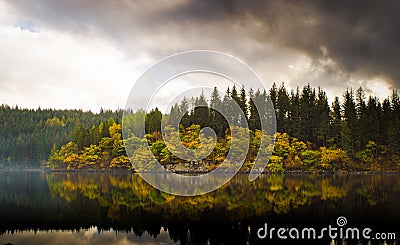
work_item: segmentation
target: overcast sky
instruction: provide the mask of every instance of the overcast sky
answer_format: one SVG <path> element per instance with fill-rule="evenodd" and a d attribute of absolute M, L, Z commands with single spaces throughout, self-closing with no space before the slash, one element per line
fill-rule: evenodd
<path fill-rule="evenodd" d="M 182 0 L 172 1 L 133 1 L 123 0 L 109 1 L 87 0 L 0 0 L 0 103 L 33 108 L 79 108 L 98 111 L 100 107 L 114 109 L 123 108 L 131 87 L 141 74 L 158 60 L 175 53 L 195 49 L 217 50 L 232 55 L 247 63 L 257 73 L 268 89 L 274 81 L 279 84 L 283 81 L 290 89 L 308 84 L 324 87 L 330 97 L 342 94 L 347 87 L 357 88 L 362 86 L 366 92 L 383 98 L 389 95 L 391 90 L 400 87 L 400 1 L 302 1 L 243 1 L 237 0 L 215 1 L 211 0 L 193 1 Z M 178 88 L 183 89 L 182 80 Z"/>

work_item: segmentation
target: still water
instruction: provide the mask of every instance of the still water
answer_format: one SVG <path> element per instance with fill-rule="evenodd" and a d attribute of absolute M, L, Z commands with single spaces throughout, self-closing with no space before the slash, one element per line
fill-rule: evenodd
<path fill-rule="evenodd" d="M 10 243 L 15 245 L 22 244 L 198 244 L 276 244 L 280 243 L 351 244 L 398 244 L 400 233 L 400 175 L 313 175 L 309 174 L 263 175 L 254 182 L 248 182 L 247 175 L 239 174 L 223 187 L 209 194 L 193 197 L 179 197 L 166 194 L 156 190 L 144 182 L 138 175 L 126 172 L 111 173 L 107 172 L 55 172 L 33 171 L 0 171 L 0 245 Z M 338 239 L 333 240 L 326 235 L 322 240 L 282 240 L 276 237 L 261 239 L 257 236 L 257 231 L 267 223 L 269 227 L 299 228 L 312 227 L 318 230 L 329 225 L 337 227 L 337 219 L 340 215 L 347 219 L 347 227 L 370 228 L 373 235 L 377 232 L 386 233 L 396 233 L 397 239 L 372 240 Z"/>

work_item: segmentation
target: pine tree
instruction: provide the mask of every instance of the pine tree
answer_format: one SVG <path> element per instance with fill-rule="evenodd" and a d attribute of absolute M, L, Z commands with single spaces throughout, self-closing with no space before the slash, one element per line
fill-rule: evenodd
<path fill-rule="evenodd" d="M 301 94 L 300 101 L 300 116 L 302 128 L 302 134 L 301 132 L 302 137 L 301 139 L 307 142 L 314 143 L 317 141 L 316 133 L 318 120 L 318 117 L 316 109 L 316 97 L 315 90 L 311 88 L 310 83 L 309 85 L 304 86 Z"/>
<path fill-rule="evenodd" d="M 295 93 L 293 89 L 291 92 L 290 101 L 290 106 L 288 118 L 289 124 L 288 133 L 294 137 L 297 138 L 302 138 L 301 135 L 302 126 L 301 128 L 300 108 L 300 94 L 298 86 Z"/>
<path fill-rule="evenodd" d="M 250 89 L 249 94 L 248 106 L 249 110 L 249 129 L 254 131 L 256 129 L 260 129 L 261 127 L 260 122 L 260 118 L 259 113 L 255 104 L 256 98 L 260 96 L 260 91 L 258 90 L 256 95 L 254 94 L 253 89 Z"/>
<path fill-rule="evenodd" d="M 146 127 L 146 133 L 149 134 L 155 132 L 161 132 L 161 126 L 162 114 L 157 107 L 149 112 L 146 116 L 145 123 Z"/>
<path fill-rule="evenodd" d="M 171 107 L 170 115 L 169 116 L 168 120 L 168 124 L 177 130 L 179 129 L 179 124 L 181 124 L 182 123 L 180 118 L 181 114 L 180 107 L 177 103 Z"/>
<path fill-rule="evenodd" d="M 209 112 L 208 105 L 207 101 L 203 92 L 202 92 L 200 96 L 195 99 L 195 100 L 192 117 L 192 124 L 200 125 L 201 128 L 209 125 Z"/>
<path fill-rule="evenodd" d="M 317 138 L 317 147 L 324 147 L 327 145 L 327 141 L 329 136 L 330 120 L 331 122 L 330 114 L 330 110 L 326 93 L 320 88 L 318 88 L 318 95 L 316 105 L 316 117 L 313 119 L 316 120 L 318 116 L 320 120 L 317 120 L 317 132 L 316 130 Z"/>
<path fill-rule="evenodd" d="M 379 144 L 382 144 L 382 134 L 381 119 L 382 109 L 381 105 L 379 101 L 376 97 L 370 96 L 369 97 L 366 109 L 366 129 L 365 131 L 367 140 L 369 141 L 373 141 Z"/>
<path fill-rule="evenodd" d="M 236 108 L 237 107 L 232 105 L 232 117 L 233 123 L 235 125 L 240 125 L 241 120 L 239 112 L 239 111 L 235 110 L 237 109 L 233 109 L 234 108 Z M 232 102 L 237 104 L 240 108 L 240 98 L 235 85 L 232 87 L 231 96 Z"/>
<path fill-rule="evenodd" d="M 186 128 L 190 126 L 191 122 L 190 113 L 189 108 L 190 110 L 190 103 L 186 97 L 184 97 L 181 102 L 179 106 L 179 109 L 182 114 L 183 112 L 183 116 L 181 120 L 181 124 Z"/>
<path fill-rule="evenodd" d="M 356 152 L 357 133 L 358 131 L 357 126 L 357 120 L 356 107 L 354 99 L 354 95 L 352 89 L 347 89 L 343 96 L 344 97 L 343 108 L 343 119 L 344 121 L 342 129 L 342 146 L 346 151 L 354 156 Z"/>
<path fill-rule="evenodd" d="M 278 92 L 277 87 L 275 83 L 274 82 L 270 90 L 269 91 L 269 96 L 276 111 L 277 106 L 277 102 Z"/>
<path fill-rule="evenodd" d="M 368 132 L 366 131 L 367 129 L 367 121 L 366 119 L 367 115 L 365 99 L 365 94 L 362 88 L 361 87 L 357 90 L 356 95 L 356 104 L 357 124 L 358 124 L 357 129 L 359 131 L 355 132 L 357 133 L 356 137 L 357 137 L 356 143 L 357 151 L 360 151 L 365 148 L 365 147 L 368 142 L 368 140 L 366 136 Z"/>
<path fill-rule="evenodd" d="M 222 137 L 224 136 L 224 126 L 226 123 L 224 118 L 221 113 L 223 109 L 222 107 L 222 103 L 220 95 L 218 91 L 217 87 L 214 87 L 210 100 L 210 108 L 209 112 L 210 118 L 210 125 L 215 131 L 217 135 L 217 136 Z"/>
<path fill-rule="evenodd" d="M 288 132 L 289 126 L 288 115 L 290 107 L 290 101 L 289 96 L 286 89 L 284 85 L 284 83 L 282 83 L 277 93 L 276 103 L 275 112 L 276 110 L 277 127 L 277 131 L 282 133 L 284 132 Z"/>
<path fill-rule="evenodd" d="M 228 127 L 228 124 L 235 124 L 235 118 L 233 106 L 234 101 L 233 101 L 229 87 L 228 87 L 225 93 L 223 100 L 223 114 L 225 117 L 227 121 L 227 124 L 223 126 L 225 131 Z"/>
<path fill-rule="evenodd" d="M 331 138 L 333 142 L 333 144 L 340 148 L 341 147 L 342 139 L 341 135 L 342 119 L 342 112 L 339 97 L 336 96 L 332 105 L 331 116 L 331 131 L 330 129 L 331 134 Z"/>
<path fill-rule="evenodd" d="M 392 113 L 391 104 L 389 98 L 385 98 L 382 104 L 382 112 L 381 121 L 383 145 L 385 149 L 384 155 L 385 159 L 385 161 L 390 161 L 391 156 L 390 145 L 394 143 L 393 140 L 393 136 L 391 128 L 392 120 Z"/>
<path fill-rule="evenodd" d="M 244 117 L 240 117 L 240 124 L 243 128 L 245 126 L 248 120 L 248 110 L 247 103 L 246 92 L 244 87 L 243 85 L 240 92 L 239 101 L 238 99 L 238 104 L 244 115 Z"/>

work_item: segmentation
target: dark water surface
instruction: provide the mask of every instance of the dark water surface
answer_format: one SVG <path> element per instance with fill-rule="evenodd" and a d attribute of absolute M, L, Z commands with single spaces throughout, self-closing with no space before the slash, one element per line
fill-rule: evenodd
<path fill-rule="evenodd" d="M 94 172 L 68 172 L 16 171 L 0 171 L 0 245 L 8 243 L 17 244 L 172 244 L 276 244 L 280 243 L 351 244 L 366 243 L 379 244 L 398 244 L 399 239 L 373 240 L 338 239 L 332 240 L 327 234 L 323 240 L 280 240 L 275 233 L 273 239 L 260 239 L 256 232 L 267 223 L 269 227 L 297 228 L 311 227 L 317 230 L 330 226 L 337 227 L 337 218 L 343 216 L 348 220 L 345 227 L 370 228 L 372 237 L 376 232 L 400 234 L 400 175 L 308 175 L 263 175 L 254 182 L 249 182 L 246 175 L 240 174 L 230 181 L 228 185 L 209 194 L 195 197 L 179 197 L 166 194 L 156 190 L 145 183 L 138 175 L 125 172 L 114 173 Z"/>

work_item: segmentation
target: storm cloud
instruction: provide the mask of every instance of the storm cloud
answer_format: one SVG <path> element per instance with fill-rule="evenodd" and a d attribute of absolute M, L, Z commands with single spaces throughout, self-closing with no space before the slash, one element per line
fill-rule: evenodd
<path fill-rule="evenodd" d="M 95 40 L 105 40 L 123 52 L 127 59 L 133 60 L 140 56 L 146 66 L 167 55 L 192 49 L 211 49 L 229 53 L 244 60 L 259 73 L 264 81 L 280 83 L 284 81 L 292 87 L 299 86 L 309 82 L 313 85 L 322 86 L 332 93 L 336 94 L 349 86 L 364 86 L 368 92 L 373 86 L 384 86 L 387 90 L 400 88 L 400 27 L 400 1 L 308 1 L 304 0 L 264 1 L 244 1 L 236 0 L 214 1 L 210 0 L 196 1 L 179 0 L 175 1 L 116 1 L 40 0 L 36 1 L 24 0 L 11 1 L 7 0 L 7 4 L 16 17 L 18 26 L 39 33 L 50 30 L 64 34 L 68 33 L 78 38 L 84 37 Z"/>
<path fill-rule="evenodd" d="M 205 24 L 217 25 L 221 23 L 231 22 L 245 25 L 257 39 L 261 43 L 272 43 L 302 51 L 315 61 L 324 60 L 327 56 L 335 62 L 347 73 L 357 73 L 367 78 L 381 76 L 388 80 L 398 89 L 400 82 L 400 30 L 399 26 L 400 20 L 400 1 L 394 1 L 300 1 L 209 1 L 199 1 L 183 4 L 172 12 L 166 13 L 166 20 L 177 16 L 176 21 L 188 20 Z"/>

